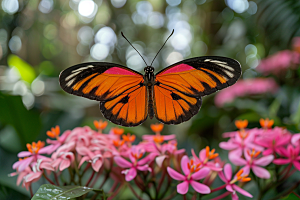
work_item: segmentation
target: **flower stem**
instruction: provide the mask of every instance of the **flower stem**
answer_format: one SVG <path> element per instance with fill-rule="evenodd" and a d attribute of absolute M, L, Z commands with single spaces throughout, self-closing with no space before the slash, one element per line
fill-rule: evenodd
<path fill-rule="evenodd" d="M 220 190 L 226 187 L 226 184 L 225 184 L 221 186 L 212 190 L 211 191 L 212 194 L 214 192 Z"/>
<path fill-rule="evenodd" d="M 114 193 L 112 190 L 113 194 L 106 200 L 111 200 L 118 194 L 120 190 L 123 186 L 123 183 L 121 183 L 121 184 Z"/>
<path fill-rule="evenodd" d="M 129 184 L 128 185 L 130 189 L 133 193 L 139 200 L 143 200 L 136 192 L 133 187 Z"/>
<path fill-rule="evenodd" d="M 86 186 L 88 186 L 92 180 L 94 176 L 95 172 L 94 169 L 89 179 L 86 184 Z"/>
<path fill-rule="evenodd" d="M 210 200 L 217 200 L 222 199 L 230 194 L 231 192 L 228 191 L 224 193 Z"/>
<path fill-rule="evenodd" d="M 59 182 L 57 175 L 56 171 L 55 173 L 54 171 L 54 177 L 58 187 L 60 185 Z"/>
<path fill-rule="evenodd" d="M 31 197 L 32 199 L 33 195 L 32 186 L 30 185 L 29 188 Z"/>
<path fill-rule="evenodd" d="M 48 178 L 45 173 L 44 171 L 43 174 L 44 177 L 50 184 L 55 185 L 55 183 Z"/>

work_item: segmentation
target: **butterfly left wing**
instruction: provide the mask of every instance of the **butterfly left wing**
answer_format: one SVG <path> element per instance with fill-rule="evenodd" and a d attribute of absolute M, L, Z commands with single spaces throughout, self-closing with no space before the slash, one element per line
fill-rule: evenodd
<path fill-rule="evenodd" d="M 241 74 L 241 68 L 239 63 L 235 60 L 225 57 L 208 56 L 204 57 L 200 57 L 188 59 L 174 64 L 164 69 L 156 74 L 156 83 L 154 87 L 154 111 L 157 119 L 166 124 L 178 124 L 188 120 L 198 112 L 201 106 L 201 97 L 212 93 L 218 90 L 220 90 L 233 84 L 237 81 Z"/>
<path fill-rule="evenodd" d="M 100 101 L 100 109 L 104 117 L 116 124 L 127 126 L 137 126 L 146 120 L 148 114 L 147 111 L 147 93 L 146 88 L 143 83 L 144 83 L 143 75 L 126 67 L 114 63 L 94 62 L 89 63 L 83 63 L 69 68 L 61 72 L 59 79 L 62 89 L 71 94 L 88 98 L 94 100 Z"/>

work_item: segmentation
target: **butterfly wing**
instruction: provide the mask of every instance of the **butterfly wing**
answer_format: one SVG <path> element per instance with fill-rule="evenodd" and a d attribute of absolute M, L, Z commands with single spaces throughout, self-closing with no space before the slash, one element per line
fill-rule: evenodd
<path fill-rule="evenodd" d="M 61 72 L 59 79 L 62 89 L 71 94 L 88 98 L 94 100 L 100 101 L 100 109 L 104 117 L 116 124 L 127 126 L 137 126 L 146 120 L 147 116 L 147 93 L 146 88 L 143 83 L 144 83 L 143 75 L 135 71 L 123 66 L 117 64 L 100 62 L 93 62 L 89 63 L 83 63 L 69 68 Z"/>
<path fill-rule="evenodd" d="M 193 58 L 181 61 L 166 68 L 156 74 L 156 83 L 154 87 L 154 108 L 157 119 L 166 124 L 178 124 L 188 120 L 198 112 L 201 106 L 201 97 L 212 93 L 234 84 L 237 81 L 241 74 L 241 68 L 239 63 L 235 60 L 225 57 L 208 56 L 202 57 Z"/>

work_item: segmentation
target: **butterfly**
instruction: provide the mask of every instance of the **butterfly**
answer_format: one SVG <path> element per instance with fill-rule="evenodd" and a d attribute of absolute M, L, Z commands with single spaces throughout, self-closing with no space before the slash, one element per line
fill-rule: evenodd
<path fill-rule="evenodd" d="M 60 85 L 64 91 L 74 95 L 85 97 L 89 99 L 100 101 L 100 109 L 104 117 L 113 123 L 124 126 L 137 126 L 144 122 L 148 116 L 152 119 L 154 116 L 161 122 L 167 124 L 179 124 L 188 120 L 198 113 L 202 104 L 202 97 L 210 94 L 234 84 L 241 75 L 241 67 L 238 61 L 226 57 L 208 56 L 187 59 L 176 63 L 154 74 L 154 67 L 147 65 L 144 69 L 144 75 L 127 67 L 118 64 L 105 62 L 91 62 L 79 64 L 66 69 L 62 71 L 59 77 Z M 126 37 L 122 34 L 122 36 L 129 42 Z"/>

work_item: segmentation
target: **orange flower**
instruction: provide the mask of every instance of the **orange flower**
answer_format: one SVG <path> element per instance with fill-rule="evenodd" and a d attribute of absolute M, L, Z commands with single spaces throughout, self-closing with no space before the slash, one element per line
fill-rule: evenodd
<path fill-rule="evenodd" d="M 116 128 L 112 128 L 113 133 L 116 135 L 122 135 L 124 133 L 124 129 L 119 128 L 115 127 Z"/>
<path fill-rule="evenodd" d="M 47 131 L 47 135 L 52 138 L 57 138 L 57 140 L 60 133 L 60 129 L 58 125 L 54 128 L 51 128 L 51 131 Z"/>
<path fill-rule="evenodd" d="M 36 142 L 38 143 L 32 142 L 32 144 L 27 143 L 26 148 L 27 146 L 28 151 L 31 153 L 37 154 L 39 150 L 45 146 L 45 143 L 40 141 Z"/>
<path fill-rule="evenodd" d="M 238 129 L 243 129 L 247 127 L 248 123 L 248 121 L 246 120 L 237 120 L 236 119 L 235 124 Z"/>
<path fill-rule="evenodd" d="M 212 159 L 216 158 L 219 154 L 218 153 L 214 153 L 215 151 L 215 149 L 212 149 L 211 152 L 209 146 L 206 146 L 206 157 L 211 160 Z"/>
<path fill-rule="evenodd" d="M 100 121 L 95 120 L 94 123 L 94 127 L 95 125 L 96 129 L 100 130 L 104 130 L 106 127 L 108 123 L 109 122 L 105 121 L 99 120 Z"/>
<path fill-rule="evenodd" d="M 122 135 L 123 140 L 127 142 L 131 142 L 130 143 L 134 142 L 134 141 L 136 137 L 135 135 L 130 135 L 129 133 L 126 135 Z"/>
<path fill-rule="evenodd" d="M 252 149 L 251 153 L 250 150 L 247 150 L 247 154 L 252 158 L 256 158 L 261 152 L 262 151 L 255 151 L 255 149 Z"/>
<path fill-rule="evenodd" d="M 237 181 L 246 182 L 250 181 L 251 179 L 252 178 L 248 177 L 248 174 L 241 176 L 243 172 L 243 169 L 242 169 L 238 171 L 236 175 L 236 179 L 232 181 L 235 181 L 233 183 Z"/>
<path fill-rule="evenodd" d="M 261 126 L 266 129 L 268 128 L 272 128 L 273 124 L 274 124 L 274 120 L 270 120 L 267 118 L 265 119 L 261 118 L 260 121 L 259 120 Z"/>
<path fill-rule="evenodd" d="M 154 137 L 153 135 L 153 140 L 155 143 L 159 143 L 159 144 L 163 142 L 164 140 L 164 136 L 159 135 L 155 135 Z"/>
<path fill-rule="evenodd" d="M 117 147 L 123 146 L 122 145 L 126 142 L 124 140 L 113 140 L 113 145 Z"/>
<path fill-rule="evenodd" d="M 151 126 L 150 126 L 153 132 L 158 133 L 160 133 L 162 130 L 164 126 L 164 125 L 160 123 L 161 124 L 151 124 Z"/>

